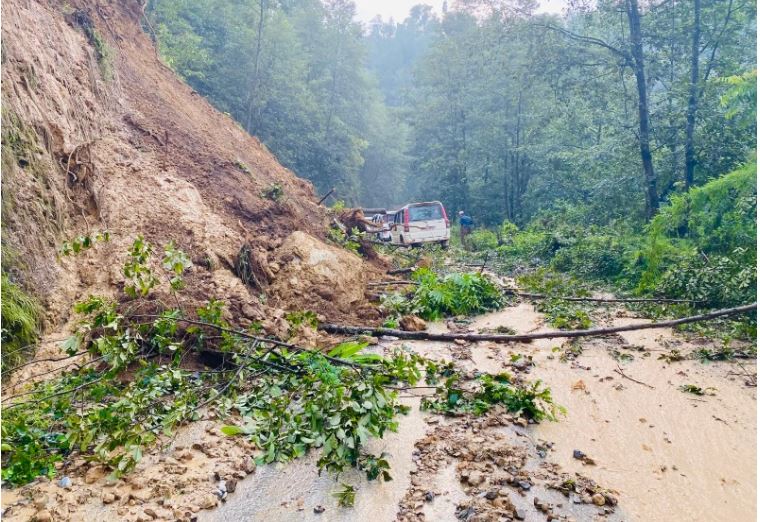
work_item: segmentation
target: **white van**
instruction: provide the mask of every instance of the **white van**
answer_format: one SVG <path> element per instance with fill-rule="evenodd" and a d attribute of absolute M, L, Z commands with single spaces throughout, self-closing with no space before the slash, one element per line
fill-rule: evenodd
<path fill-rule="evenodd" d="M 398 245 L 404 245 L 419 246 L 424 243 L 435 242 L 439 243 L 445 247 L 449 245 L 450 233 L 450 223 L 443 205 L 438 201 L 409 204 L 396 211 L 391 222 L 391 244 Z"/>

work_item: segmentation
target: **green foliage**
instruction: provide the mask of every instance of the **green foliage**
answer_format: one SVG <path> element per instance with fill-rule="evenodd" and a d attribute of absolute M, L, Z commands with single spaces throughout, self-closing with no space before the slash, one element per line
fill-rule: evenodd
<path fill-rule="evenodd" d="M 564 330 L 578 330 L 587 329 L 592 326 L 592 322 L 587 312 L 580 306 L 574 303 L 569 302 L 556 299 L 545 299 L 536 304 L 536 309 L 546 315 L 547 322 L 554 327 Z"/>
<path fill-rule="evenodd" d="M 587 297 L 591 295 L 589 285 L 571 275 L 566 274 L 547 269 L 538 269 L 538 270 L 520 275 L 517 279 L 518 284 L 521 288 L 544 295 L 551 296 L 562 296 Z"/>
<path fill-rule="evenodd" d="M 332 226 L 328 231 L 328 239 L 329 239 L 338 245 L 358 255 L 360 246 L 359 240 L 364 237 L 364 233 L 355 228 L 352 230 L 350 235 L 348 234 L 342 229 L 337 226 Z"/>
<path fill-rule="evenodd" d="M 333 496 L 338 499 L 338 505 L 342 507 L 353 507 L 354 503 L 355 503 L 356 489 L 354 486 L 345 483 L 341 483 L 342 489 L 339 490 L 333 493 Z"/>
<path fill-rule="evenodd" d="M 453 414 L 471 413 L 482 415 L 495 405 L 502 405 L 507 411 L 538 421 L 545 419 L 556 420 L 558 414 L 565 412 L 563 408 L 554 403 L 549 388 L 541 388 L 541 380 L 522 386 L 516 385 L 509 374 L 503 373 L 494 376 L 486 374 L 478 378 L 476 390 L 466 390 L 460 387 L 460 378 L 457 374 L 446 378 L 444 382 L 439 386 L 435 398 L 424 398 L 421 406 L 425 409 L 442 413 Z"/>
<path fill-rule="evenodd" d="M 410 310 L 427 320 L 435 320 L 448 315 L 470 315 L 496 309 L 503 305 L 504 299 L 501 291 L 486 275 L 479 273 L 455 273 L 440 277 L 434 272 L 425 268 L 420 268 L 413 273 L 413 279 L 419 283 L 411 302 Z"/>
<path fill-rule="evenodd" d="M 152 246 L 144 240 L 142 236 L 138 236 L 135 240 L 130 251 L 128 260 L 123 267 L 123 274 L 127 279 L 125 286 L 125 291 L 129 297 L 135 298 L 139 295 L 145 297 L 150 291 L 159 281 L 154 275 L 148 264 L 153 252 Z"/>
<path fill-rule="evenodd" d="M 318 319 L 316 313 L 306 310 L 308 311 L 296 311 L 288 313 L 285 317 L 289 324 L 289 332 L 291 336 L 295 335 L 302 325 L 305 325 L 313 329 L 316 329 L 318 325 Z"/>
<path fill-rule="evenodd" d="M 499 241 L 496 233 L 484 228 L 480 228 L 471 232 L 467 239 L 469 248 L 475 251 L 489 251 L 494 250 L 499 246 Z"/>
<path fill-rule="evenodd" d="M 261 197 L 278 203 L 283 200 L 285 195 L 284 190 L 279 183 L 274 183 L 269 187 L 261 192 Z"/>
<path fill-rule="evenodd" d="M 19 363 L 34 351 L 30 348 L 38 339 L 40 324 L 41 310 L 36 300 L 31 296 L 20 286 L 12 281 L 7 273 L 3 270 L 1 288 L 2 298 L 1 302 L 2 314 L 2 374 L 4 378 L 8 375 L 11 368 Z"/>
<path fill-rule="evenodd" d="M 171 273 L 170 285 L 173 290 L 179 290 L 183 285 L 182 276 L 184 272 L 192 267 L 192 263 L 189 257 L 182 251 L 177 249 L 172 240 L 164 248 L 164 257 L 162 260 L 162 265 L 165 270 Z"/>
<path fill-rule="evenodd" d="M 99 242 L 108 242 L 110 239 L 110 232 L 105 231 L 79 236 L 69 241 L 65 241 L 59 249 L 59 253 L 64 256 L 67 256 L 73 254 L 77 254 L 84 250 L 89 249 Z"/>
<path fill-rule="evenodd" d="M 95 51 L 96 57 L 103 79 L 109 81 L 113 79 L 113 51 L 95 27 L 91 17 L 87 11 L 81 10 L 77 10 L 72 13 L 74 21 L 81 27 Z"/>
<path fill-rule="evenodd" d="M 684 384 L 678 388 L 685 393 L 688 393 L 700 396 L 709 395 L 715 395 L 716 388 L 712 387 L 704 388 L 691 384 Z"/>

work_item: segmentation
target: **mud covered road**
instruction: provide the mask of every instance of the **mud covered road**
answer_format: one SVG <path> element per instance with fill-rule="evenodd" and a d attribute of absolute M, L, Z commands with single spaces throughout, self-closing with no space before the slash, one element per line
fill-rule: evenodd
<path fill-rule="evenodd" d="M 358 472 L 339 479 L 358 487 L 356 505 L 353 509 L 339 508 L 331 494 L 341 485 L 326 474 L 320 477 L 310 459 L 283 467 L 263 467 L 240 485 L 238 493 L 217 510 L 203 513 L 199 520 L 220 521 L 247 520 L 419 520 L 500 520 L 497 510 L 486 510 L 483 518 L 469 518 L 468 507 L 493 506 L 489 492 L 497 489 L 529 520 L 565 519 L 586 520 L 700 520 L 751 521 L 756 519 L 756 388 L 747 385 L 736 362 L 702 364 L 694 359 L 669 363 L 657 357 L 675 348 L 686 354 L 699 347 L 668 330 L 641 330 L 603 339 L 587 339 L 574 344 L 551 340 L 505 346 L 486 343 L 465 345 L 381 340 L 378 350 L 387 352 L 402 346 L 430 357 L 451 360 L 468 371 L 508 371 L 544 381 L 568 414 L 558 421 L 524 426 L 455 419 L 444 420 L 418 411 L 418 399 L 408 398 L 412 410 L 400 423 L 399 432 L 375 443 L 374 449 L 389 452 L 394 478 L 390 484 L 367 483 Z M 548 329 L 532 305 L 526 303 L 476 318 L 469 328 L 475 330 L 508 326 L 520 334 Z M 617 492 L 618 507 L 578 504 L 549 487 L 565 475 L 580 481 L 576 473 Z M 487 463 L 489 451 L 505 449 L 525 462 L 520 470 L 531 480 L 530 489 L 493 484 L 504 469 L 480 469 L 477 452 Z M 679 390 L 686 383 L 714 389 L 715 395 L 698 397 Z M 640 321 L 621 312 L 603 315 L 608 324 L 620 325 Z M 476 455 L 453 456 L 452 444 L 466 451 L 471 444 Z M 574 458 L 575 449 L 587 454 L 593 464 Z M 428 329 L 446 332 L 446 324 L 434 323 Z M 484 474 L 483 482 L 477 477 L 471 481 L 471 470 Z M 744 365 L 753 374 L 755 365 Z"/>

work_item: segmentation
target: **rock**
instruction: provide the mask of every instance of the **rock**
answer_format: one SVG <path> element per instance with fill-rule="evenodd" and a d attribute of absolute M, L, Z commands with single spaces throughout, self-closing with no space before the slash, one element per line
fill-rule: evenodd
<path fill-rule="evenodd" d="M 604 506 L 606 502 L 605 498 L 602 494 L 598 493 L 597 493 L 593 495 L 591 499 L 594 504 L 598 506 Z"/>
<path fill-rule="evenodd" d="M 419 317 L 414 315 L 408 315 L 402 317 L 399 322 L 401 329 L 407 331 L 423 331 L 426 329 L 427 325 L 425 321 Z"/>
<path fill-rule="evenodd" d="M 226 480 L 226 488 L 227 492 L 232 493 L 234 493 L 236 489 L 238 480 L 234 478 L 232 478 Z"/>
<path fill-rule="evenodd" d="M 212 493 L 204 495 L 201 499 L 198 506 L 202 509 L 211 509 L 217 506 L 218 502 L 218 496 Z"/>
<path fill-rule="evenodd" d="M 44 509 L 39 511 L 38 511 L 34 517 L 35 522 L 51 522 L 52 520 L 52 516 L 48 510 Z"/>
<path fill-rule="evenodd" d="M 482 473 L 476 471 L 472 473 L 467 477 L 467 483 L 471 486 L 476 487 L 483 483 L 485 479 Z"/>
<path fill-rule="evenodd" d="M 33 504 L 38 510 L 42 510 L 46 508 L 49 501 L 47 495 L 42 495 L 34 499 Z"/>
<path fill-rule="evenodd" d="M 186 462 L 191 460 L 195 457 L 194 456 L 191 451 L 184 451 L 178 454 L 178 459 Z"/>
<path fill-rule="evenodd" d="M 66 476 L 63 476 L 58 482 L 58 486 L 62 488 L 67 489 L 71 488 L 72 484 L 72 481 L 70 477 Z"/>
<path fill-rule="evenodd" d="M 149 508 L 145 508 L 144 511 L 145 514 L 153 519 L 155 519 L 157 518 L 157 514 L 156 513 L 153 509 Z"/>
<path fill-rule="evenodd" d="M 526 514 L 525 510 L 521 509 L 518 509 L 514 511 L 514 515 L 515 519 L 520 520 L 525 520 L 526 518 Z"/>
<path fill-rule="evenodd" d="M 518 482 L 518 486 L 522 489 L 526 491 L 530 490 L 532 486 L 530 482 L 524 480 Z"/>
<path fill-rule="evenodd" d="M 576 449 L 576 450 L 573 451 L 573 458 L 578 459 L 582 459 L 586 456 L 584 452 Z"/>
<path fill-rule="evenodd" d="M 96 482 L 105 476 L 105 470 L 100 466 L 94 466 L 87 471 L 85 475 L 84 480 L 86 484 L 92 484 Z"/>
<path fill-rule="evenodd" d="M 524 428 L 527 428 L 528 424 L 528 422 L 525 418 L 521 417 L 517 417 L 514 422 L 518 425 Z"/>
<path fill-rule="evenodd" d="M 454 343 L 460 346 L 463 346 L 467 344 L 467 343 L 468 342 L 463 339 L 456 339 L 455 338 Z"/>
<path fill-rule="evenodd" d="M 217 489 L 222 492 L 227 492 L 227 488 L 226 481 L 224 480 L 220 480 L 217 485 Z"/>
<path fill-rule="evenodd" d="M 246 473 L 246 474 L 250 474 L 254 472 L 256 467 L 255 462 L 250 457 L 246 456 L 241 459 L 241 460 L 238 466 L 238 469 Z"/>
<path fill-rule="evenodd" d="M 322 505 L 318 505 L 314 507 L 313 510 L 315 514 L 320 514 L 324 512 L 325 510 L 325 509 Z"/>
<path fill-rule="evenodd" d="M 428 502 L 432 502 L 435 497 L 435 494 L 431 491 L 427 491 L 424 496 L 425 501 Z"/>
<path fill-rule="evenodd" d="M 497 498 L 499 493 L 498 494 L 498 490 L 490 490 L 486 493 L 485 498 L 488 500 L 493 500 Z"/>
<path fill-rule="evenodd" d="M 102 498 L 102 502 L 105 504 L 109 504 L 113 503 L 116 499 L 116 497 L 113 493 L 107 492 L 103 494 Z"/>

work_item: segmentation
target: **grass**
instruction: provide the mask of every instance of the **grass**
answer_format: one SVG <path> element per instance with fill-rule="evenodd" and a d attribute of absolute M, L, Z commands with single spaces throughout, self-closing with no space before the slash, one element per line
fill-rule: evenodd
<path fill-rule="evenodd" d="M 41 310 L 35 299 L 16 283 L 12 282 L 8 274 L 3 271 L 2 276 L 2 370 L 5 375 L 7 368 L 11 368 L 24 360 L 30 351 L 25 348 L 35 343 L 39 335 L 40 317 Z"/>

